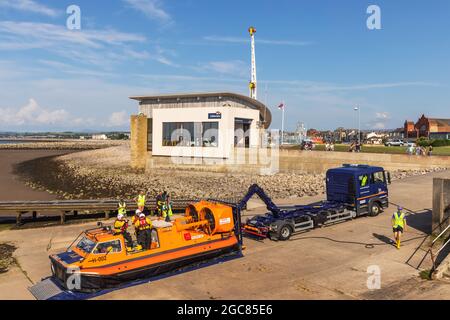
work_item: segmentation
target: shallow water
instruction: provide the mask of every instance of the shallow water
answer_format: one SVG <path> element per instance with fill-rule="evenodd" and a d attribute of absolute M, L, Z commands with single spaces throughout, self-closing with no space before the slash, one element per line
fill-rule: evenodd
<path fill-rule="evenodd" d="M 0 140 L 0 144 L 20 144 L 25 143 L 28 141 L 16 140 Z"/>

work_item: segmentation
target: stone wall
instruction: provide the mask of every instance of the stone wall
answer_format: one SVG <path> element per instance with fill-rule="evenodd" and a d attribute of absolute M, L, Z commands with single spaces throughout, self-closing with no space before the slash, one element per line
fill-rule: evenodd
<path fill-rule="evenodd" d="M 235 154 L 229 159 L 176 158 L 164 157 L 151 157 L 149 152 L 147 164 L 148 168 L 175 166 L 178 169 L 183 169 L 200 171 L 229 172 L 237 172 L 260 173 L 266 171 L 290 173 L 322 173 L 331 168 L 338 167 L 345 163 L 360 164 L 365 164 L 384 167 L 387 170 L 415 170 L 435 168 L 450 168 L 450 157 L 442 156 L 434 156 L 430 157 L 418 156 L 364 153 L 329 152 L 317 151 L 282 150 L 274 149 L 251 149 L 235 148 Z"/>
<path fill-rule="evenodd" d="M 383 166 L 386 170 L 421 169 L 444 167 L 450 168 L 450 157 L 446 156 L 438 156 L 428 157 L 411 155 L 393 154 L 334 152 L 306 151 L 292 150 L 280 150 L 280 170 L 294 171 L 299 170 L 316 173 L 323 172 L 331 168 L 342 165 L 344 163 L 366 164 L 376 166 Z"/>
<path fill-rule="evenodd" d="M 145 169 L 148 160 L 147 143 L 148 135 L 147 137 L 148 125 L 147 117 L 144 115 L 132 115 L 130 120 L 131 124 L 131 139 L 130 143 L 131 155 L 131 167 L 138 169 Z"/>

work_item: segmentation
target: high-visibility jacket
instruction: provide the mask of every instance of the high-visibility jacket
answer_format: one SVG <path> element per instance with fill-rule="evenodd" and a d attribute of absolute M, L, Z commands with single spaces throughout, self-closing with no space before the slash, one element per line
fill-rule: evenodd
<path fill-rule="evenodd" d="M 399 214 L 399 212 L 395 212 L 392 219 L 393 221 L 393 227 L 399 227 L 404 228 L 404 224 L 405 214 L 403 212 Z"/>
<path fill-rule="evenodd" d="M 166 218 L 167 214 L 170 218 L 173 214 L 172 210 L 172 206 L 170 202 L 167 206 L 166 203 L 163 208 L 164 208 L 162 212 L 162 217 L 165 218 Z"/>
<path fill-rule="evenodd" d="M 123 203 L 119 202 L 118 207 L 118 213 L 124 215 L 126 215 L 127 211 L 126 207 L 126 203 L 125 202 Z"/>
<path fill-rule="evenodd" d="M 140 231 L 145 230 L 151 229 L 152 228 L 152 224 L 151 220 L 147 217 L 145 218 L 140 218 L 136 220 L 135 219 L 134 225 L 135 229 Z"/>
<path fill-rule="evenodd" d="M 146 200 L 146 196 L 144 195 L 138 195 L 138 198 L 137 203 L 138 207 L 141 207 L 145 206 Z"/>
<path fill-rule="evenodd" d="M 116 220 L 114 224 L 114 231 L 116 234 L 125 232 L 127 230 L 128 226 L 128 222 L 125 220 Z"/>

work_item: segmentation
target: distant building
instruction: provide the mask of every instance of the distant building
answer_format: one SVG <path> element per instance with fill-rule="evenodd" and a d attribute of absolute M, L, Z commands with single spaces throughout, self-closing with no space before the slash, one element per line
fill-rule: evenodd
<path fill-rule="evenodd" d="M 417 138 L 424 137 L 430 139 L 450 139 L 450 119 L 436 118 L 429 118 L 424 115 L 422 115 L 415 124 L 411 121 L 405 121 L 403 132 L 404 132 L 405 138 Z"/>
<path fill-rule="evenodd" d="M 398 128 L 393 130 L 387 133 L 387 137 L 390 139 L 406 139 L 405 132 L 404 128 Z"/>
<path fill-rule="evenodd" d="M 96 134 L 92 135 L 92 140 L 107 140 L 108 138 L 106 134 Z"/>
<path fill-rule="evenodd" d="M 385 139 L 386 134 L 373 132 L 371 132 L 366 135 L 365 140 L 367 144 L 381 145 L 383 142 L 384 137 Z"/>

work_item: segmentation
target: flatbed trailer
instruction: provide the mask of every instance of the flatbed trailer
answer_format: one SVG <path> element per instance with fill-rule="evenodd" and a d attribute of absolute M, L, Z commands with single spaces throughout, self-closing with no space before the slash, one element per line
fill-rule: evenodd
<path fill-rule="evenodd" d="M 362 215 L 376 216 L 389 205 L 387 186 L 390 182 L 390 174 L 382 168 L 364 165 L 343 165 L 343 168 L 330 169 L 327 173 L 326 183 L 327 187 L 327 200 L 306 205 L 284 206 L 276 206 L 262 188 L 255 184 L 250 187 L 247 193 L 236 207 L 240 208 L 244 207 L 250 198 L 256 194 L 264 201 L 269 212 L 265 214 L 255 216 L 247 220 L 243 226 L 244 234 L 261 238 L 268 238 L 279 240 L 288 240 L 292 234 L 340 222 L 351 220 Z"/>

